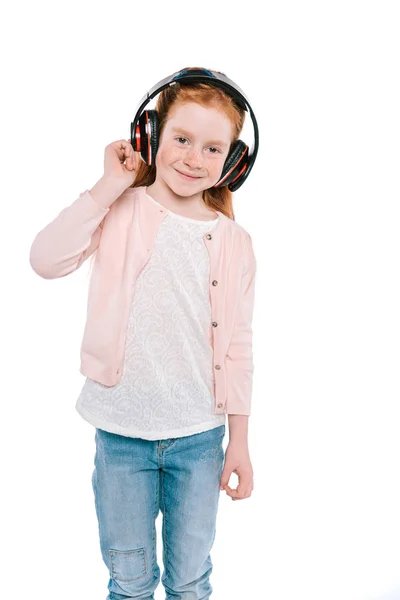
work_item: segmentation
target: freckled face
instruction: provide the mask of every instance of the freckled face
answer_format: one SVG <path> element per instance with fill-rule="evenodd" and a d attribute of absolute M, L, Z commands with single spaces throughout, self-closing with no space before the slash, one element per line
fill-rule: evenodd
<path fill-rule="evenodd" d="M 162 133 L 156 157 L 156 182 L 160 177 L 177 195 L 186 196 L 197 194 L 213 186 L 220 178 L 224 164 L 229 152 L 230 145 L 233 139 L 233 126 L 225 114 L 213 108 L 206 108 L 194 102 L 184 103 L 178 103 L 173 106 L 170 111 Z"/>

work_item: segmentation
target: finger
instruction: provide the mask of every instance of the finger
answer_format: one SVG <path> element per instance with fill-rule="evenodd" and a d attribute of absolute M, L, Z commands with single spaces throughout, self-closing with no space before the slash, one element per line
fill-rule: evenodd
<path fill-rule="evenodd" d="M 243 479 L 243 475 L 241 478 L 239 475 L 239 482 L 237 488 L 235 489 L 230 488 L 228 485 L 224 486 L 226 491 L 231 497 L 233 499 L 241 499 L 245 498 L 250 486 L 250 481 L 244 481 Z"/>
<path fill-rule="evenodd" d="M 233 500 L 240 500 L 245 499 L 251 496 L 251 490 L 245 490 L 247 491 L 240 496 L 234 497 L 230 498 Z"/>
<path fill-rule="evenodd" d="M 224 487 L 225 490 L 228 495 L 232 497 L 232 498 L 237 496 L 237 491 L 236 489 L 232 489 L 227 483 Z"/>
<path fill-rule="evenodd" d="M 111 145 L 115 147 L 119 150 L 121 150 L 123 151 L 128 144 L 129 142 L 125 140 L 121 139 L 123 140 L 119 140 L 111 144 Z"/>
<path fill-rule="evenodd" d="M 134 157 L 134 153 L 132 145 L 128 140 L 125 150 L 125 151 L 127 155 L 131 160 L 132 161 Z"/>
<path fill-rule="evenodd" d="M 126 161 L 126 167 L 130 169 L 132 165 L 131 163 L 132 161 L 131 157 L 131 153 L 128 146 L 124 150 L 124 154 Z"/>
<path fill-rule="evenodd" d="M 134 151 L 131 143 L 128 139 L 127 141 L 124 141 L 123 144 L 124 149 L 128 150 L 130 152 Z"/>
<path fill-rule="evenodd" d="M 131 170 L 134 170 L 136 166 L 136 158 L 132 147 L 131 146 L 129 156 L 127 160 L 127 164 Z"/>
<path fill-rule="evenodd" d="M 119 145 L 119 156 L 122 163 L 126 162 L 125 163 L 126 167 L 131 170 L 133 169 L 133 149 L 131 143 L 127 140 L 120 140 Z"/>
<path fill-rule="evenodd" d="M 232 490 L 232 498 L 235 499 L 240 499 L 242 498 L 244 494 L 243 493 L 241 489 L 240 491 L 238 487 L 237 489 Z"/>
<path fill-rule="evenodd" d="M 117 142 L 115 142 L 109 145 L 110 150 L 116 152 L 119 160 L 123 163 L 126 157 L 125 152 L 126 143 L 124 140 L 120 140 Z"/>
<path fill-rule="evenodd" d="M 132 146 L 130 142 L 126 140 L 119 140 L 113 144 L 115 147 L 119 155 L 121 156 L 126 154 L 127 150 L 132 149 Z"/>
<path fill-rule="evenodd" d="M 236 490 L 238 499 L 243 499 L 247 497 L 251 493 L 252 485 L 252 477 L 242 476 L 239 479 L 239 484 Z"/>

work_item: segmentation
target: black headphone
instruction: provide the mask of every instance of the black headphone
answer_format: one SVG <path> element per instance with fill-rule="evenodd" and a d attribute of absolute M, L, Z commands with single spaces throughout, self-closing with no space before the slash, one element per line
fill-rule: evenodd
<path fill-rule="evenodd" d="M 177 84 L 203 82 L 213 86 L 222 88 L 226 93 L 234 99 L 237 104 L 250 113 L 254 129 L 254 143 L 250 152 L 248 146 L 239 139 L 233 145 L 224 164 L 220 180 L 212 187 L 216 188 L 226 186 L 231 191 L 235 191 L 241 186 L 249 174 L 254 164 L 258 150 L 259 141 L 257 121 L 248 100 L 241 89 L 231 80 L 221 73 L 205 69 L 183 69 L 160 81 L 144 95 L 138 106 L 136 114 L 131 124 L 131 143 L 135 151 L 140 153 L 142 159 L 148 165 L 154 164 L 159 141 L 159 118 L 156 110 L 143 110 L 150 100 L 165 88 Z"/>

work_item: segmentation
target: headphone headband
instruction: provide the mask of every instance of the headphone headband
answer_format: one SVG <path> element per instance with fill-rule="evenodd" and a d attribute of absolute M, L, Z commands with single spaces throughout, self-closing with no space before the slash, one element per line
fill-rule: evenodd
<path fill-rule="evenodd" d="M 259 140 L 258 124 L 255 116 L 248 99 L 242 90 L 230 79 L 221 73 L 212 70 L 204 69 L 183 69 L 161 80 L 156 84 L 143 96 L 138 105 L 135 116 L 131 124 L 131 140 L 134 137 L 136 125 L 146 105 L 158 94 L 164 89 L 177 83 L 182 84 L 187 84 L 200 82 L 217 87 L 222 88 L 239 106 L 250 114 L 254 131 L 254 141 L 248 155 L 247 168 L 241 176 L 239 185 L 233 186 L 235 190 L 242 184 L 249 174 L 254 164 L 258 152 Z"/>

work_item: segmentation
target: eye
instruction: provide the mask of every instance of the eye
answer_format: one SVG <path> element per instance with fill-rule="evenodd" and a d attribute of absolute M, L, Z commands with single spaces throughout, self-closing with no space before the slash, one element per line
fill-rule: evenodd
<path fill-rule="evenodd" d="M 188 139 L 184 137 L 179 136 L 174 138 L 176 140 L 181 144 L 183 145 L 184 143 L 188 141 Z M 222 152 L 222 151 L 215 147 L 210 147 L 211 153 L 212 154 L 221 154 Z M 180 141 L 183 140 L 183 142 Z"/>

